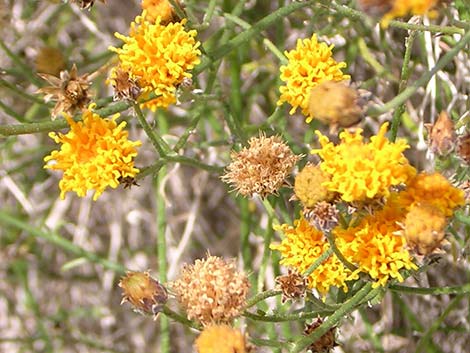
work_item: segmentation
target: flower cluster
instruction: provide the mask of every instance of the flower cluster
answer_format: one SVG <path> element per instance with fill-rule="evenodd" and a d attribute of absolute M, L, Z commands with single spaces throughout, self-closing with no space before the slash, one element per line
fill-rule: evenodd
<path fill-rule="evenodd" d="M 138 81 L 142 92 L 141 98 L 145 100 L 150 98 L 151 92 L 157 97 L 142 104 L 153 111 L 160 107 L 167 107 L 176 102 L 176 87 L 181 84 L 185 78 L 193 77 L 188 71 L 194 68 L 200 61 L 199 57 L 201 53 L 199 49 L 200 43 L 195 38 L 197 32 L 194 30 L 186 31 L 184 27 L 186 19 L 165 25 L 161 23 L 161 17 L 157 17 L 154 23 L 146 20 L 146 10 L 142 15 L 136 17 L 135 22 L 131 23 L 130 36 L 125 36 L 116 32 L 115 36 L 124 42 L 122 48 L 109 47 L 112 51 L 118 54 L 121 69 L 128 72 L 131 79 Z"/>
<path fill-rule="evenodd" d="M 333 45 L 329 46 L 324 43 L 319 43 L 315 33 L 310 39 L 299 39 L 295 49 L 285 53 L 288 59 L 288 64 L 280 67 L 280 79 L 285 82 L 285 85 L 280 87 L 280 97 L 277 103 L 279 106 L 286 102 L 292 106 L 289 114 L 294 114 L 298 107 L 307 118 L 307 122 L 310 122 L 313 118 L 309 112 L 309 98 L 311 89 L 317 85 L 325 81 L 340 81 L 349 79 L 349 76 L 342 73 L 341 69 L 347 66 L 344 62 L 337 63 L 332 56 Z"/>
<path fill-rule="evenodd" d="M 128 141 L 128 132 L 124 130 L 126 123 L 122 122 L 118 125 L 116 121 L 118 114 L 109 119 L 105 119 L 92 111 L 93 105 L 83 113 L 82 121 L 76 123 L 70 115 L 65 116 L 71 130 L 65 134 L 50 133 L 50 137 L 57 143 L 62 143 L 60 150 L 56 150 L 44 158 L 45 162 L 54 161 L 54 163 L 46 164 L 45 168 L 53 170 L 63 170 L 63 176 L 59 184 L 61 192 L 60 197 L 63 199 L 68 191 L 75 191 L 79 197 L 85 196 L 88 190 L 95 190 L 93 200 L 97 199 L 107 187 L 116 188 L 120 183 L 120 179 L 129 177 L 133 178 L 140 171 L 134 167 L 134 159 L 138 153 L 136 147 L 142 145 L 140 141 Z"/>

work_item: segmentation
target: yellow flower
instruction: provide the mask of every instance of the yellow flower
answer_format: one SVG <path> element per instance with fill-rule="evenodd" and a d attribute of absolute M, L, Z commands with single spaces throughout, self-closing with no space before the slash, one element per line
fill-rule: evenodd
<path fill-rule="evenodd" d="M 248 352 L 245 336 L 239 331 L 227 325 L 213 325 L 205 328 L 196 340 L 195 345 L 198 353 L 244 353 Z"/>
<path fill-rule="evenodd" d="M 330 180 L 330 176 L 322 171 L 319 166 L 307 164 L 295 178 L 294 187 L 294 191 L 296 196 L 306 208 L 313 208 L 318 202 L 325 201 L 329 201 L 333 199 L 334 193 L 331 192 L 326 188 L 322 186 L 323 183 Z"/>
<path fill-rule="evenodd" d="M 356 273 L 363 272 L 369 274 L 372 279 L 376 281 L 374 287 L 386 285 L 387 281 L 392 278 L 396 279 L 400 282 L 404 280 L 399 271 L 403 269 L 417 269 L 410 254 L 405 248 L 406 244 L 405 238 L 396 234 L 401 228 L 397 222 L 404 219 L 405 215 L 403 210 L 394 202 L 390 200 L 383 209 L 372 215 L 364 217 L 357 226 L 351 226 L 344 230 L 338 226 L 333 231 L 337 243 L 347 245 L 340 248 L 342 253 L 347 260 L 358 267 Z"/>
<path fill-rule="evenodd" d="M 417 173 L 410 164 L 402 152 L 409 147 L 403 139 L 393 143 L 388 141 L 385 135 L 388 123 L 384 123 L 380 129 L 379 133 L 371 138 L 369 143 L 364 143 L 361 128 L 352 133 L 345 131 L 340 134 L 341 143 L 335 146 L 327 137 L 317 132 L 322 149 L 312 150 L 312 154 L 318 154 L 323 160 L 320 167 L 324 172 L 331 176 L 331 180 L 323 183 L 324 187 L 333 192 L 338 192 L 343 200 L 348 202 L 365 200 L 376 197 L 388 196 L 390 192 L 389 188 L 406 182 Z"/>
<path fill-rule="evenodd" d="M 407 189 L 399 193 L 398 197 L 398 201 L 402 207 L 410 208 L 413 205 L 417 203 L 424 203 L 435 206 L 441 210 L 445 217 L 449 217 L 452 216 L 454 209 L 460 206 L 463 206 L 465 202 L 464 191 L 455 187 L 442 175 L 438 173 L 429 174 L 425 173 L 420 173 L 413 178 L 407 185 Z"/>
<path fill-rule="evenodd" d="M 325 238 L 322 232 L 311 226 L 303 217 L 294 221 L 294 226 L 284 224 L 275 228 L 283 232 L 285 236 L 280 245 L 271 244 L 270 248 L 281 252 L 282 257 L 280 264 L 293 268 L 303 273 L 325 252 L 330 248 L 329 244 Z M 348 290 L 347 286 L 345 282 L 352 273 L 344 266 L 336 256 L 332 255 L 312 272 L 308 277 L 308 288 L 316 288 L 321 295 L 326 295 L 331 286 L 342 287 L 344 291 Z M 342 247 L 338 243 L 337 247 Z"/>
<path fill-rule="evenodd" d="M 109 47 L 118 54 L 122 70 L 129 72 L 130 78 L 138 81 L 142 91 L 142 98 L 146 100 L 153 91 L 158 97 L 142 105 L 154 111 L 160 107 L 166 107 L 176 102 L 176 88 L 186 78 L 193 77 L 188 71 L 194 68 L 200 61 L 199 57 L 201 53 L 199 49 L 200 43 L 194 39 L 197 34 L 195 30 L 185 31 L 184 26 L 186 19 L 166 25 L 162 25 L 160 17 L 156 19 L 155 23 L 151 23 L 145 20 L 146 12 L 144 10 L 142 16 L 137 16 L 135 20 L 131 25 L 130 36 L 125 36 L 116 32 L 115 36 L 124 42 L 122 48 Z"/>
<path fill-rule="evenodd" d="M 95 106 L 90 105 L 89 109 L 84 111 L 81 122 L 76 122 L 68 115 L 64 115 L 71 129 L 67 134 L 57 133 L 50 133 L 49 136 L 57 143 L 62 143 L 60 150 L 56 150 L 43 159 L 47 162 L 52 160 L 56 163 L 46 164 L 45 169 L 63 170 L 63 177 L 59 184 L 61 192 L 60 197 L 63 199 L 68 191 L 75 191 L 79 197 L 85 196 L 88 190 L 95 190 L 93 201 L 98 198 L 108 186 L 115 188 L 120 184 L 120 178 L 133 177 L 140 171 L 134 167 L 134 158 L 137 154 L 136 147 L 142 145 L 140 141 L 133 142 L 128 140 L 128 132 L 124 130 L 126 123 L 122 122 L 117 126 L 116 120 L 119 114 L 114 115 L 111 119 L 104 119 L 90 110 Z"/>
<path fill-rule="evenodd" d="M 287 84 L 280 87 L 280 97 L 276 105 L 281 105 L 287 101 L 292 107 L 290 114 L 294 114 L 298 107 L 307 118 L 306 121 L 309 122 L 313 119 L 309 112 L 309 98 L 311 89 L 320 83 L 326 81 L 343 81 L 351 77 L 342 73 L 341 69 L 346 67 L 346 63 L 343 62 L 337 63 L 332 56 L 332 51 L 333 45 L 328 46 L 327 44 L 318 42 L 316 34 L 313 34 L 310 39 L 299 39 L 295 49 L 285 53 L 288 59 L 288 64 L 280 68 L 281 73 L 280 78 Z"/>
<path fill-rule="evenodd" d="M 393 0 L 393 6 L 390 11 L 386 13 L 382 19 L 381 23 L 383 27 L 387 27 L 390 21 L 394 18 L 401 17 L 406 15 L 410 13 L 414 15 L 423 15 L 429 12 L 429 10 L 435 6 L 438 2 L 438 0 Z M 433 13 L 430 14 L 433 15 Z"/>

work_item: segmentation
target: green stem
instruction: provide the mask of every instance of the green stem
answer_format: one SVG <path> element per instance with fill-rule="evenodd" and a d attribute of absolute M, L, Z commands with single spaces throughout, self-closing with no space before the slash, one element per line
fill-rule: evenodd
<path fill-rule="evenodd" d="M 249 299 L 247 301 L 245 309 L 247 309 L 266 299 L 270 297 L 276 296 L 282 293 L 280 290 L 266 290 L 268 291 L 261 292 Z"/>
<path fill-rule="evenodd" d="M 428 83 L 433 76 L 440 70 L 444 68 L 447 64 L 451 62 L 454 58 L 470 41 L 470 30 L 462 37 L 460 41 L 439 60 L 433 69 L 425 73 L 410 86 L 405 89 L 397 96 L 382 106 L 379 107 L 375 106 L 369 108 L 366 114 L 372 117 L 381 115 L 401 105 L 410 97 L 422 86 Z"/>
<path fill-rule="evenodd" d="M 187 319 L 183 316 L 177 313 L 166 306 L 164 306 L 163 309 L 162 313 L 169 318 L 186 326 L 200 331 L 202 329 L 201 326 Z"/>
<path fill-rule="evenodd" d="M 100 265 L 119 274 L 124 274 L 126 270 L 125 267 L 117 263 L 105 259 L 94 253 L 88 251 L 80 247 L 59 235 L 48 231 L 47 232 L 35 227 L 12 216 L 3 210 L 0 210 L 0 219 L 4 225 L 9 225 L 25 232 L 29 236 L 42 239 L 79 257 L 83 257 L 92 262 Z"/>
<path fill-rule="evenodd" d="M 198 160 L 186 156 L 178 155 L 168 155 L 163 158 L 167 161 L 169 161 L 179 163 L 192 166 L 201 169 L 218 174 L 222 173 L 224 169 L 223 167 L 216 166 L 210 165 L 203 163 Z"/>
<path fill-rule="evenodd" d="M 350 313 L 354 311 L 358 305 L 362 304 L 364 299 L 365 299 L 372 293 L 370 292 L 379 291 L 379 289 L 372 289 L 372 283 L 369 282 L 339 308 L 330 316 L 317 328 L 313 332 L 308 335 L 297 340 L 290 351 L 290 353 L 299 353 L 313 342 L 317 341 L 320 338 L 329 330 L 334 326 L 338 324 L 340 320 Z"/>
<path fill-rule="evenodd" d="M 301 321 L 318 317 L 319 316 L 323 317 L 329 315 L 333 313 L 333 311 L 325 310 L 325 311 L 321 310 L 319 311 L 305 312 L 301 312 L 293 314 L 264 315 L 254 314 L 250 312 L 246 311 L 242 315 L 247 318 L 255 321 L 268 322 L 280 322 L 297 321 Z"/>
<path fill-rule="evenodd" d="M 346 267 L 351 271 L 353 272 L 357 270 L 357 267 L 347 260 L 337 247 L 333 236 L 331 232 L 329 231 L 325 231 L 325 235 L 330 246 L 336 256 L 343 264 Z"/>
<path fill-rule="evenodd" d="M 417 31 L 411 31 L 405 41 L 405 50 L 403 62 L 402 66 L 401 77 L 398 90 L 399 95 L 406 87 L 409 77 L 410 73 L 409 66 L 413 44 L 416 37 Z M 390 141 L 393 142 L 395 141 L 398 133 L 398 128 L 400 124 L 402 114 L 405 112 L 405 104 L 400 104 L 402 105 L 398 106 L 393 115 L 390 131 Z"/>
<path fill-rule="evenodd" d="M 466 294 L 470 293 L 470 284 L 464 284 L 466 285 L 456 286 L 439 287 L 423 288 L 411 287 L 400 285 L 390 285 L 389 288 L 393 291 L 407 294 L 426 295 L 446 295 L 453 294 L 451 295 L 462 294 Z"/>
<path fill-rule="evenodd" d="M 331 247 L 326 251 L 314 261 L 314 262 L 303 274 L 303 276 L 307 277 L 312 273 L 325 261 L 333 254 L 333 250 Z"/>
<path fill-rule="evenodd" d="M 144 116 L 139 104 L 135 103 L 134 102 L 133 107 L 136 113 L 137 118 L 140 124 L 144 130 L 161 157 L 165 157 L 166 155 L 174 153 L 164 139 L 156 132 L 151 127 L 146 120 L 145 116 Z"/>

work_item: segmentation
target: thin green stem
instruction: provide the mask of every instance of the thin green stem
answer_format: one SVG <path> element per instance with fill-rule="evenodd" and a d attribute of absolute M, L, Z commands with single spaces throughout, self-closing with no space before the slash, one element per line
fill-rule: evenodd
<path fill-rule="evenodd" d="M 219 174 L 225 169 L 222 167 L 210 165 L 203 163 L 198 160 L 188 157 L 180 155 L 168 155 L 163 158 L 167 161 L 169 161 L 179 163 L 192 166 L 201 169 L 214 173 Z"/>
<path fill-rule="evenodd" d="M 331 232 L 326 230 L 325 235 L 330 246 L 336 256 L 343 264 L 346 267 L 351 271 L 353 272 L 357 270 L 357 267 L 347 260 L 337 247 L 333 236 Z"/>
<path fill-rule="evenodd" d="M 333 250 L 331 247 L 326 251 L 314 261 L 314 262 L 303 274 L 303 276 L 307 277 L 312 273 L 314 272 L 316 268 L 317 268 L 333 254 Z"/>
<path fill-rule="evenodd" d="M 402 293 L 406 294 L 421 295 L 443 295 L 470 294 L 470 284 L 464 284 L 466 285 L 457 286 L 437 287 L 425 288 L 411 287 L 400 285 L 390 285 L 389 288 L 393 291 Z"/>
<path fill-rule="evenodd" d="M 146 120 L 145 116 L 144 116 L 139 104 L 135 103 L 134 102 L 133 107 L 136 113 L 137 118 L 141 126 L 144 130 L 151 141 L 153 145 L 162 158 L 166 156 L 166 155 L 174 153 L 164 139 L 153 129 L 151 127 Z"/>
<path fill-rule="evenodd" d="M 298 313 L 290 314 L 284 314 L 268 315 L 256 314 L 246 311 L 243 314 L 243 316 L 251 320 L 265 322 L 280 322 L 297 321 L 301 321 L 321 316 L 321 317 L 329 315 L 333 313 L 333 311 L 327 311 L 329 310 L 323 311 L 317 311 L 307 312 L 303 311 Z"/>
<path fill-rule="evenodd" d="M 169 318 L 186 326 L 200 331 L 202 327 L 194 322 L 189 320 L 183 316 L 177 313 L 166 306 L 164 306 L 163 309 L 162 313 Z"/>
<path fill-rule="evenodd" d="M 406 87 L 409 78 L 410 72 L 409 66 L 413 44 L 416 37 L 417 31 L 410 31 L 409 35 L 405 41 L 405 50 L 403 62 L 402 66 L 401 77 L 398 90 L 399 95 Z M 399 127 L 402 115 L 405 111 L 405 104 L 400 104 L 402 105 L 398 106 L 393 115 L 390 131 L 390 141 L 393 142 L 395 141 L 398 133 L 398 127 Z"/>
<path fill-rule="evenodd" d="M 97 254 L 86 250 L 78 246 L 65 238 L 50 231 L 44 231 L 7 213 L 6 211 L 0 209 L 0 221 L 2 221 L 3 225 L 9 225 L 25 232 L 26 235 L 36 238 L 42 239 L 78 257 L 83 257 L 92 262 L 100 265 L 119 274 L 124 274 L 126 270 L 125 267 L 119 264 L 103 258 Z"/>
<path fill-rule="evenodd" d="M 266 290 L 268 291 L 261 292 L 257 294 L 251 298 L 247 300 L 247 303 L 245 309 L 247 309 L 266 299 L 270 297 L 276 296 L 282 293 L 280 290 Z"/>

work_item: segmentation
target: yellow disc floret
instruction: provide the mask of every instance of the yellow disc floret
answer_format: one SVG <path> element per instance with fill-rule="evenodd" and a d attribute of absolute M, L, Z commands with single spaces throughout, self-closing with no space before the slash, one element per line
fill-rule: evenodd
<path fill-rule="evenodd" d="M 105 119 L 90 110 L 93 106 L 83 112 L 82 121 L 76 122 L 68 115 L 64 115 L 70 126 L 70 130 L 67 134 L 53 133 L 48 134 L 55 142 L 62 144 L 60 150 L 54 151 L 43 159 L 47 162 L 55 160 L 55 163 L 46 164 L 45 168 L 55 170 L 63 170 L 63 177 L 59 184 L 61 192 L 60 197 L 63 199 L 68 191 L 75 191 L 79 197 L 85 196 L 88 190 L 95 190 L 93 200 L 97 199 L 107 187 L 116 188 L 120 183 L 120 178 L 133 177 L 140 171 L 134 167 L 134 159 L 137 154 L 136 147 L 142 145 L 140 141 L 133 142 L 128 140 L 128 132 L 124 130 L 126 123 L 122 121 L 119 125 L 116 123 L 119 113 L 110 119 Z"/>
<path fill-rule="evenodd" d="M 145 20 L 146 10 L 141 16 L 137 16 L 135 21 L 131 25 L 130 36 L 125 36 L 118 33 L 114 35 L 125 43 L 121 48 L 110 47 L 110 49 L 118 54 L 121 69 L 129 73 L 130 78 L 138 81 L 142 91 L 144 99 L 154 92 L 157 97 L 143 104 L 154 112 L 158 107 L 166 107 L 176 102 L 176 88 L 186 78 L 193 77 L 188 71 L 194 68 L 200 61 L 199 57 L 201 53 L 199 49 L 200 43 L 194 38 L 197 34 L 196 30 L 185 31 L 186 18 L 179 22 L 162 25 L 160 16 L 152 23 Z"/>
<path fill-rule="evenodd" d="M 319 155 L 323 161 L 320 165 L 321 170 L 330 175 L 331 180 L 323 184 L 329 191 L 338 192 L 343 200 L 348 202 L 357 201 L 362 201 L 376 197 L 388 196 L 390 192 L 390 187 L 405 183 L 417 173 L 402 152 L 409 147 L 403 139 L 396 142 L 390 142 L 385 136 L 388 124 L 382 125 L 377 135 L 372 137 L 369 143 L 364 143 L 361 128 L 352 133 L 345 131 L 340 134 L 340 145 L 335 145 L 325 136 L 317 132 L 322 148 L 311 152 Z"/>
<path fill-rule="evenodd" d="M 346 63 L 342 62 L 336 62 L 332 56 L 333 45 L 328 46 L 327 44 L 318 42 L 316 34 L 313 34 L 311 38 L 297 41 L 296 48 L 290 51 L 285 53 L 288 60 L 288 64 L 280 67 L 280 79 L 285 82 L 285 85 L 280 87 L 280 97 L 277 104 L 281 105 L 285 102 L 289 103 L 292 107 L 289 114 L 294 114 L 299 107 L 303 114 L 307 117 L 306 121 L 309 122 L 313 119 L 309 112 L 308 106 L 311 89 L 323 81 L 340 81 L 349 79 L 349 76 L 342 73 L 341 69 L 346 67 Z"/>
<path fill-rule="evenodd" d="M 213 325 L 205 328 L 196 340 L 195 345 L 198 353 L 247 353 L 245 336 L 239 331 L 227 325 Z"/>

